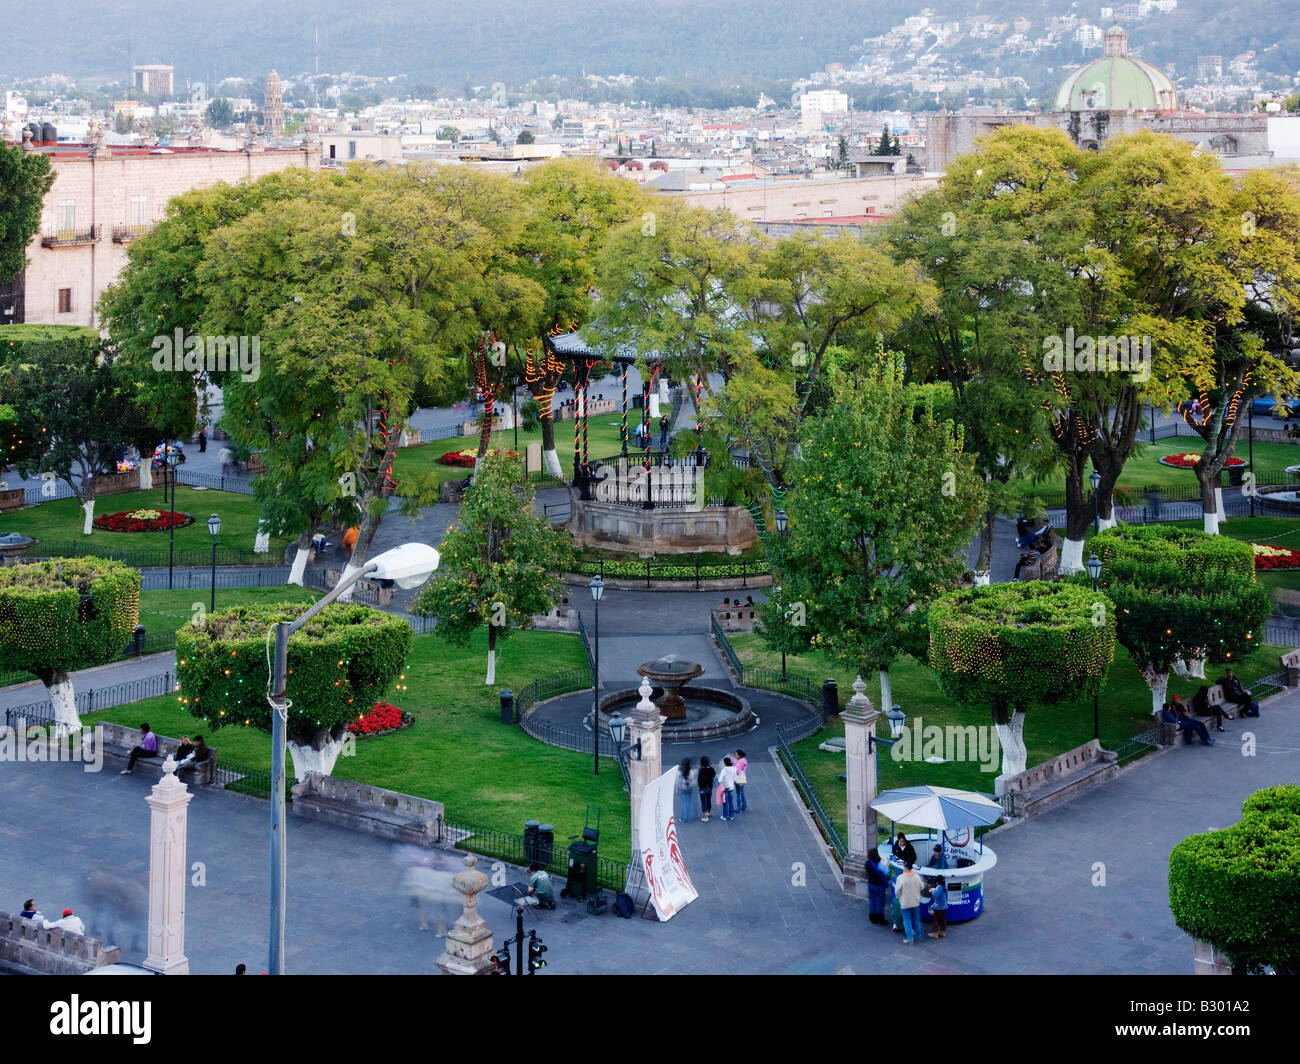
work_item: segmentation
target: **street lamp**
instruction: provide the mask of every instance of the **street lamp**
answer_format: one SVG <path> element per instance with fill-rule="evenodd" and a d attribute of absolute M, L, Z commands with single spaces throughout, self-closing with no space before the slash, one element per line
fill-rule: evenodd
<path fill-rule="evenodd" d="M 1092 553 L 1086 565 L 1087 570 L 1092 580 L 1094 594 L 1098 589 L 1098 583 L 1102 568 L 1102 563 L 1095 553 Z M 1098 693 L 1094 690 L 1094 739 L 1099 739 L 1099 710 Z"/>
<path fill-rule="evenodd" d="M 176 465 L 179 459 L 179 455 L 170 443 L 164 443 L 164 453 L 165 469 L 169 470 L 171 482 L 171 500 L 170 509 L 172 515 L 169 519 L 169 569 L 168 590 L 173 589 L 174 553 L 175 508 Z M 165 483 L 163 492 L 167 492 Z"/>
<path fill-rule="evenodd" d="M 626 721 L 617 710 L 615 710 L 608 725 L 611 736 L 615 744 L 617 753 L 621 754 L 622 745 L 626 736 L 628 725 Z M 629 756 L 635 752 L 637 761 L 642 761 L 642 743 L 639 738 L 637 743 L 627 751 Z"/>
<path fill-rule="evenodd" d="M 215 590 L 217 539 L 221 525 L 221 520 L 217 514 L 213 513 L 208 520 L 207 525 L 211 536 L 212 542 L 211 587 L 210 612 L 215 612 Z"/>
<path fill-rule="evenodd" d="M 1089 478 L 1092 489 L 1094 504 L 1094 533 L 1099 532 L 1099 507 L 1098 488 L 1102 477 L 1094 469 Z"/>
<path fill-rule="evenodd" d="M 598 573 L 591 581 L 589 587 L 595 607 L 595 661 L 593 671 L 593 713 L 592 717 L 594 774 L 599 775 L 599 737 L 600 733 L 599 722 L 599 605 L 604 592 L 604 582 Z"/>
<path fill-rule="evenodd" d="M 890 730 L 890 739 L 875 737 L 874 730 L 868 732 L 868 752 L 873 753 L 876 744 L 883 744 L 887 746 L 891 746 L 902 737 L 906 716 L 898 704 L 894 704 L 890 710 L 884 715 L 889 724 Z"/>
<path fill-rule="evenodd" d="M 270 840 L 271 860 L 269 974 L 283 974 L 284 956 L 286 874 L 285 819 L 285 762 L 287 714 L 290 704 L 286 694 L 288 640 L 290 636 L 362 578 L 390 579 L 404 589 L 412 589 L 424 583 L 439 566 L 440 552 L 427 544 L 407 543 L 378 555 L 352 574 L 341 579 L 332 590 L 292 621 L 282 621 L 275 624 L 272 684 L 269 700 L 272 708 L 272 760 Z"/>
<path fill-rule="evenodd" d="M 787 512 L 783 509 L 778 509 L 775 514 L 775 518 L 778 531 L 781 535 L 785 535 L 788 527 L 788 517 Z"/>

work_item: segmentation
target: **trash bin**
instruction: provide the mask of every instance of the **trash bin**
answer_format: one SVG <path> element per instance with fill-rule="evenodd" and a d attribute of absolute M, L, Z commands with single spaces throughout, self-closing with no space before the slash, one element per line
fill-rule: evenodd
<path fill-rule="evenodd" d="M 837 715 L 840 711 L 837 684 L 833 678 L 826 678 L 823 684 L 823 707 L 826 715 Z"/>
<path fill-rule="evenodd" d="M 501 723 L 512 726 L 515 722 L 514 713 L 514 703 L 512 690 L 507 688 L 500 691 L 500 701 Z"/>
<path fill-rule="evenodd" d="M 1246 467 L 1244 464 L 1239 466 L 1229 466 L 1228 469 L 1230 486 L 1237 487 L 1241 486 L 1243 482 L 1243 477 Z"/>
<path fill-rule="evenodd" d="M 538 845 L 539 821 L 532 819 L 525 821 L 524 836 L 524 860 L 530 863 L 538 860 Z"/>
<path fill-rule="evenodd" d="M 564 895 L 582 900 L 597 891 L 597 860 L 596 847 L 588 842 L 576 841 L 569 846 L 568 874 Z"/>
<path fill-rule="evenodd" d="M 138 624 L 134 626 L 131 640 L 126 649 L 126 654 L 134 656 L 138 656 L 143 654 L 146 630 L 143 625 Z"/>
<path fill-rule="evenodd" d="M 550 824 L 541 824 L 538 832 L 537 861 L 544 867 L 548 866 L 552 860 L 554 849 L 554 827 Z"/>

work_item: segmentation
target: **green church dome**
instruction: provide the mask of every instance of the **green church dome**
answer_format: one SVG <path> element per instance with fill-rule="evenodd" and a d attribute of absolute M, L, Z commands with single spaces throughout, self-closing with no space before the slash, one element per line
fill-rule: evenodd
<path fill-rule="evenodd" d="M 1098 110 L 1128 111 L 1172 111 L 1177 109 L 1176 91 L 1171 80 L 1153 65 L 1127 54 L 1127 33 L 1116 24 L 1105 33 L 1103 56 L 1074 70 L 1059 87 L 1053 107 L 1057 111 Z"/>

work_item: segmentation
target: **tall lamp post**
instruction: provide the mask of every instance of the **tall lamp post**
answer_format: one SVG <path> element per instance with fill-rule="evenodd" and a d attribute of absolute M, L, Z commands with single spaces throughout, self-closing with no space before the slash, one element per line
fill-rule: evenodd
<path fill-rule="evenodd" d="M 787 534 L 788 524 L 788 513 L 783 509 L 777 509 L 775 513 L 775 517 L 778 533 L 783 537 Z M 782 678 L 785 679 L 787 674 L 786 667 L 786 651 L 783 646 L 782 653 Z"/>
<path fill-rule="evenodd" d="M 212 542 L 211 585 L 210 612 L 215 612 L 216 552 L 217 554 L 218 537 L 221 525 L 221 520 L 217 514 L 213 513 L 208 520 L 207 525 L 211 536 Z"/>
<path fill-rule="evenodd" d="M 169 567 L 168 590 L 173 589 L 174 555 L 174 537 L 175 525 L 174 521 L 175 505 L 176 466 L 180 457 L 170 443 L 164 443 L 164 451 L 165 469 L 167 469 L 171 479 L 171 499 L 170 508 L 172 516 L 169 520 Z"/>
<path fill-rule="evenodd" d="M 1102 568 L 1102 561 L 1092 552 L 1086 565 L 1089 574 L 1092 580 L 1094 594 L 1098 589 L 1098 583 Z M 1099 709 L 1098 692 L 1094 690 L 1094 739 L 1099 739 Z"/>
<path fill-rule="evenodd" d="M 589 587 L 595 607 L 595 660 L 593 672 L 593 710 L 592 719 L 594 770 L 594 775 L 599 775 L 599 747 L 600 743 L 599 700 L 599 605 L 604 593 L 604 582 L 598 573 L 591 581 Z"/>
<path fill-rule="evenodd" d="M 1253 410 L 1254 402 L 1252 399 L 1248 406 L 1248 457 L 1249 469 L 1252 476 L 1254 475 L 1253 456 Z M 1255 501 L 1256 485 L 1253 481 L 1249 493 L 1249 511 L 1252 519 L 1255 515 Z"/>
<path fill-rule="evenodd" d="M 279 621 L 274 628 L 274 651 L 271 693 L 268 698 L 272 709 L 272 769 L 270 839 L 271 861 L 270 906 L 271 911 L 268 974 L 283 974 L 284 961 L 286 872 L 285 821 L 285 766 L 287 715 L 290 703 L 286 696 L 288 638 L 360 579 L 392 580 L 403 589 L 412 589 L 424 583 L 439 566 L 440 553 L 428 544 L 408 543 L 380 554 L 360 569 L 340 580 L 332 590 L 293 621 Z"/>
<path fill-rule="evenodd" d="M 1094 505 L 1094 535 L 1099 531 L 1099 505 L 1098 488 L 1102 477 L 1094 469 L 1089 478 L 1092 490 Z"/>

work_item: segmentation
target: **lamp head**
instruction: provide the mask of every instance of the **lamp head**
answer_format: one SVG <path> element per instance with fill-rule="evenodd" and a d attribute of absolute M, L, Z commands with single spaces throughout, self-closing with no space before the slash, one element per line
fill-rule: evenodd
<path fill-rule="evenodd" d="M 775 514 L 775 518 L 778 531 L 783 534 L 786 532 L 788 525 L 788 513 L 783 509 L 778 509 Z"/>
<path fill-rule="evenodd" d="M 906 717 L 900 706 L 895 704 L 885 715 L 889 722 L 891 738 L 896 740 L 901 738 Z"/>
<path fill-rule="evenodd" d="M 407 543 L 384 552 L 372 559 L 366 567 L 375 580 L 391 580 L 404 589 L 412 589 L 424 583 L 438 567 L 440 560 L 439 552 L 430 545 L 418 543 Z"/>
<path fill-rule="evenodd" d="M 596 575 L 591 581 L 589 587 L 593 601 L 599 603 L 603 596 L 605 586 L 600 575 Z"/>
<path fill-rule="evenodd" d="M 1095 470 L 1090 474 L 1089 479 L 1093 492 L 1096 492 L 1099 486 L 1101 480 L 1101 476 Z"/>
<path fill-rule="evenodd" d="M 221 520 L 217 514 L 213 513 L 207 521 L 207 526 L 211 536 L 215 540 L 219 533 L 221 525 Z"/>
<path fill-rule="evenodd" d="M 1094 552 L 1090 557 L 1086 564 L 1087 570 L 1092 580 L 1096 581 L 1099 577 L 1102 570 L 1102 562 Z"/>
<path fill-rule="evenodd" d="M 616 746 L 621 745 L 625 737 L 627 728 L 627 723 L 616 710 L 612 715 L 608 723 L 608 728 L 611 736 Z"/>

